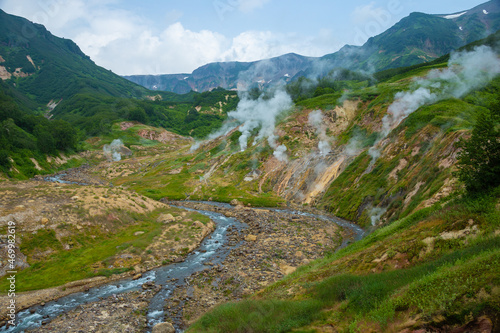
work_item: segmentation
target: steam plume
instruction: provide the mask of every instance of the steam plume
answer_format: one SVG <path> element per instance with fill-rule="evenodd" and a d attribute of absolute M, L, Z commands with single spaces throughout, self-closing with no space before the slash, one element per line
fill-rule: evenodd
<path fill-rule="evenodd" d="M 326 134 L 326 127 L 323 114 L 321 110 L 315 110 L 309 114 L 308 123 L 316 129 L 316 133 L 320 140 L 318 144 L 318 148 L 321 155 L 325 156 L 331 151 L 331 147 L 328 136 Z"/>
<path fill-rule="evenodd" d="M 277 137 L 274 133 L 276 122 L 276 117 L 284 111 L 292 107 L 292 101 L 289 95 L 285 92 L 281 90 L 277 90 L 272 97 L 267 99 L 262 96 L 255 100 L 250 99 L 245 95 L 240 101 L 236 110 L 228 113 L 228 117 L 235 120 L 241 124 L 239 130 L 242 134 L 239 139 L 240 147 L 241 151 L 245 151 L 248 146 L 248 142 L 253 130 L 260 128 L 257 136 L 254 140 L 253 144 L 262 139 L 267 138 L 269 145 L 275 150 L 275 155 L 281 156 L 286 152 L 286 147 L 282 146 L 278 147 L 277 141 Z"/>
<path fill-rule="evenodd" d="M 372 225 L 375 226 L 382 216 L 387 210 L 388 209 L 384 208 L 375 207 L 371 209 L 369 213 L 371 222 Z"/>
<path fill-rule="evenodd" d="M 121 159 L 121 155 L 120 151 L 121 149 L 124 145 L 121 139 L 115 139 L 109 145 L 107 144 L 103 146 L 103 150 L 104 156 L 106 156 L 109 160 L 116 161 L 120 161 Z"/>
<path fill-rule="evenodd" d="M 386 138 L 392 129 L 396 127 L 409 115 L 424 105 L 431 104 L 449 98 L 459 98 L 475 89 L 480 88 L 484 86 L 500 73 L 500 60 L 497 55 L 490 47 L 484 46 L 480 46 L 469 52 L 459 52 L 451 55 L 447 68 L 432 70 L 425 78 L 416 80 L 412 85 L 409 91 L 400 92 L 395 95 L 395 101 L 388 107 L 388 114 L 382 119 L 382 130 L 376 144 Z M 380 156 L 380 152 L 373 148 L 370 155 L 374 158 L 373 163 Z"/>

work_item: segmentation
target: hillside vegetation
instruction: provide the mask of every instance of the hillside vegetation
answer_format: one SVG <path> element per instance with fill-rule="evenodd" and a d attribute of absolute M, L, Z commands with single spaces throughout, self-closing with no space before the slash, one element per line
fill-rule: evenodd
<path fill-rule="evenodd" d="M 0 173 L 8 178 L 25 179 L 38 174 L 48 174 L 63 168 L 74 167 L 84 162 L 76 156 L 83 148 L 79 143 L 90 137 L 109 134 L 113 123 L 120 121 L 134 121 L 165 128 L 173 132 L 187 136 L 204 137 L 221 125 L 226 113 L 237 106 L 238 100 L 236 93 L 217 89 L 211 92 L 201 93 L 192 92 L 182 95 L 171 93 L 150 91 L 96 65 L 71 40 L 55 37 L 41 25 L 35 24 L 23 18 L 10 15 L 0 10 L 0 68 L 2 75 L 0 85 L 0 121 L 3 125 L 0 134 Z"/>
<path fill-rule="evenodd" d="M 24 179 L 86 162 L 90 163 L 82 173 L 97 184 L 75 185 L 1 181 L 0 188 L 6 216 L 20 218 L 20 250 L 27 258 L 18 278 L 23 291 L 37 290 L 85 278 L 143 271 L 176 260 L 193 250 L 209 231 L 209 221 L 198 214 L 183 212 L 158 201 L 189 199 L 238 203 L 241 216 L 250 215 L 242 205 L 323 211 L 356 223 L 368 232 L 364 239 L 306 264 L 274 284 L 259 283 L 260 291 L 242 300 L 211 307 L 202 317 L 183 317 L 184 322 L 194 322 L 187 332 L 335 332 L 494 331 L 500 328 L 500 199 L 499 178 L 500 84 L 499 33 L 429 63 L 379 72 L 372 76 L 337 67 L 319 80 L 302 78 L 282 89 L 250 89 L 246 94 L 217 89 L 209 92 L 180 95 L 147 91 L 93 65 L 71 42 L 55 38 L 36 25 L 37 39 L 23 40 L 18 33 L 13 48 L 4 37 L 0 51 L 9 72 L 18 68 L 27 75 L 14 75 L 0 84 L 0 169 L 8 178 Z M 91 66 L 79 69 L 89 77 L 70 76 L 71 81 L 50 87 L 42 82 L 64 74 L 68 65 Z M 40 61 L 49 54 L 31 52 L 50 45 L 66 50 L 62 62 Z M 438 23 L 451 24 L 446 19 L 415 14 L 424 31 Z M 267 221 L 269 229 L 289 224 L 304 234 L 298 221 L 272 220 Z M 4 31 L 19 32 L 21 20 L 8 17 L 12 22 L 1 26 Z M 452 48 L 454 36 L 446 36 L 442 51 Z M 342 233 L 335 230 L 330 243 L 339 244 Z M 250 248 L 257 236 L 240 238 Z M 118 141 L 120 150 L 106 151 Z M 59 281 L 52 277 L 63 266 Z M 0 284 L 4 291 L 8 284 L 4 278 Z M 285 232 L 279 241 L 287 242 Z"/>
<path fill-rule="evenodd" d="M 200 148 L 191 153 L 188 148 L 145 159 L 145 168 L 136 171 L 124 162 L 115 166 L 121 170 L 130 170 L 126 176 L 109 175 L 115 184 L 126 186 L 152 198 L 210 200 L 228 202 L 236 198 L 243 203 L 272 206 L 290 204 L 313 205 L 360 224 L 372 232 L 365 239 L 322 259 L 300 268 L 282 281 L 268 287 L 247 300 L 217 307 L 197 321 L 189 332 L 316 332 L 343 331 L 409 331 L 423 329 L 447 331 L 453 329 L 474 330 L 480 327 L 498 327 L 500 302 L 499 283 L 499 233 L 498 150 L 498 98 L 500 91 L 500 79 L 495 77 L 485 85 L 475 86 L 460 96 L 447 95 L 423 104 L 394 126 L 385 136 L 381 136 L 388 109 L 402 96 L 417 90 L 413 87 L 446 70 L 447 62 L 401 70 L 377 84 L 355 80 L 336 83 L 340 90 L 317 90 L 316 96 L 305 97 L 277 119 L 278 144 L 287 145 L 288 162 L 280 161 L 264 139 L 251 145 L 259 130 L 252 130 L 248 148 L 241 152 L 241 132 L 237 129 L 212 141 L 202 142 Z M 485 169 L 477 168 L 479 161 L 469 164 L 476 173 L 490 172 L 490 176 L 479 179 L 472 178 L 472 184 L 483 184 L 473 190 L 464 191 L 464 183 L 457 180 L 458 161 L 464 165 L 464 152 L 476 149 L 465 143 L 484 129 L 485 121 L 489 124 L 486 141 L 476 135 L 476 141 L 491 142 Z M 323 156 L 318 149 L 318 143 L 324 139 L 308 118 L 317 109 L 322 110 L 325 134 L 330 138 L 331 152 Z M 379 152 L 375 159 L 372 152 L 376 146 Z"/>

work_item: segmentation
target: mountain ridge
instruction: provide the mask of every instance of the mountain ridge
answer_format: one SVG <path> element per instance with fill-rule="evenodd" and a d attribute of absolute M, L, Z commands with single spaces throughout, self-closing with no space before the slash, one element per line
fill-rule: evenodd
<path fill-rule="evenodd" d="M 465 14 L 453 19 L 447 19 L 441 14 L 412 13 L 384 32 L 371 38 L 362 46 L 345 45 L 339 51 L 320 57 L 308 57 L 291 53 L 280 56 L 253 62 L 217 62 L 204 65 L 196 69 L 190 74 L 130 75 L 124 77 L 149 89 L 170 91 L 178 93 L 186 93 L 192 90 L 201 92 L 220 87 L 227 89 L 238 89 L 239 82 L 244 82 L 246 86 L 264 85 L 281 80 L 288 82 L 301 76 L 308 76 L 312 78 L 324 76 L 337 67 L 372 72 L 413 65 L 433 60 L 471 42 L 478 40 L 500 29 L 500 7 L 497 1 L 493 0 L 467 10 Z M 295 60 L 287 70 L 277 70 L 271 67 L 265 76 L 251 75 L 254 69 L 262 65 L 270 64 L 284 65 L 291 55 L 295 55 Z M 241 64 L 241 68 L 237 68 L 228 73 L 226 64 Z M 221 69 L 218 73 L 213 70 L 218 65 Z M 288 73 L 291 77 L 282 77 Z M 442 31 L 438 35 L 435 31 Z"/>

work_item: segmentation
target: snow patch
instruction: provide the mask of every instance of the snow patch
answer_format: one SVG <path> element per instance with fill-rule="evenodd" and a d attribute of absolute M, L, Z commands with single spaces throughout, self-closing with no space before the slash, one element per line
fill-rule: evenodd
<path fill-rule="evenodd" d="M 454 14 L 443 16 L 443 18 L 448 19 L 454 19 L 459 17 L 467 13 L 467 11 L 457 14 Z"/>

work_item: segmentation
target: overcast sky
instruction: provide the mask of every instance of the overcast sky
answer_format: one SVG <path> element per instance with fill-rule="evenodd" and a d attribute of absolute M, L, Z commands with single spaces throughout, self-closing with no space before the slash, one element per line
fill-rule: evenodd
<path fill-rule="evenodd" d="M 191 73 L 196 68 L 210 62 L 219 61 L 251 61 L 268 58 L 291 52 L 309 56 L 320 56 L 334 52 L 346 44 L 361 45 L 369 37 L 381 33 L 410 13 L 417 11 L 432 14 L 449 14 L 464 11 L 487 1 L 485 0 L 355 0 L 346 1 L 328 0 L 134 0 L 0 0 L 0 8 L 8 13 L 25 17 L 32 21 L 43 24 L 56 36 L 72 39 L 99 65 L 122 75 L 137 74 Z"/>

